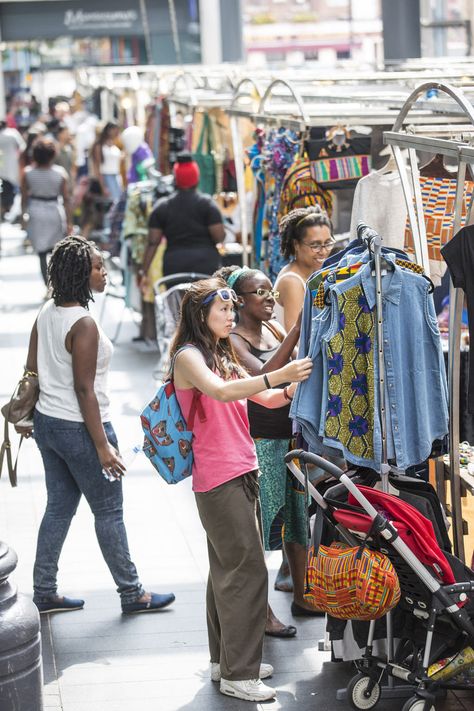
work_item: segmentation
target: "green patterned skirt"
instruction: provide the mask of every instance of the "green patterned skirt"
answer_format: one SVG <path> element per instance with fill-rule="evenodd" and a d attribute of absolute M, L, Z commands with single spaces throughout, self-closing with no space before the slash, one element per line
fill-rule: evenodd
<path fill-rule="evenodd" d="M 283 541 L 307 546 L 306 510 L 304 488 L 289 471 L 284 461 L 285 456 L 289 450 L 291 439 L 268 439 L 260 438 L 254 440 L 261 474 L 259 480 L 262 517 L 264 546 L 265 550 L 281 550 Z"/>

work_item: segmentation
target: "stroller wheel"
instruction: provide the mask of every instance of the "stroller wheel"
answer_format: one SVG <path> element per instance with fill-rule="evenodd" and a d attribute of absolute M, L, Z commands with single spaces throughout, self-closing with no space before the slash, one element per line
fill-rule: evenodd
<path fill-rule="evenodd" d="M 402 711 L 425 711 L 425 700 L 414 696 L 407 700 L 402 709 Z M 435 706 L 430 706 L 428 711 L 435 711 Z"/>
<path fill-rule="evenodd" d="M 358 710 L 365 710 L 374 708 L 378 702 L 381 696 L 381 689 L 380 684 L 376 682 L 371 691 L 368 691 L 370 683 L 373 683 L 370 677 L 361 673 L 352 678 L 347 688 L 347 693 L 349 700 L 354 708 Z"/>

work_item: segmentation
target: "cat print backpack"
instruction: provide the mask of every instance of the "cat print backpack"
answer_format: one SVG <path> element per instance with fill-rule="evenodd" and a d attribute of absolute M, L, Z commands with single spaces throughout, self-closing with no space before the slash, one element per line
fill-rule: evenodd
<path fill-rule="evenodd" d="M 189 417 L 187 423 L 182 413 L 176 395 L 173 379 L 174 359 L 183 348 L 178 350 L 174 357 L 170 376 L 159 389 L 154 398 L 141 413 L 141 422 L 144 433 L 143 451 L 162 478 L 169 484 L 175 484 L 189 477 L 192 472 L 193 459 L 192 444 L 194 420 L 197 413 L 201 422 L 206 419 L 200 398 L 201 394 L 198 390 L 194 391 Z"/>

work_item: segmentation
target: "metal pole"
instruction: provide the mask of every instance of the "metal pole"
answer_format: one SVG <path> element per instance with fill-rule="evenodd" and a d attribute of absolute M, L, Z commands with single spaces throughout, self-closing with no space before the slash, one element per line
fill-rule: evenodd
<path fill-rule="evenodd" d="M 171 26 L 173 41 L 176 57 L 176 62 L 178 65 L 182 65 L 182 58 L 180 41 L 178 27 L 175 4 L 173 0 L 168 0 L 169 14 Z"/>
<path fill-rule="evenodd" d="M 450 280 L 450 295 L 448 369 L 449 373 L 450 395 L 449 409 L 450 421 L 449 443 L 450 447 L 450 467 L 451 503 L 454 528 L 454 554 L 464 562 L 465 557 L 461 497 L 462 493 L 461 486 L 459 454 L 460 432 L 460 415 L 459 411 L 460 393 L 460 347 L 461 325 L 464 296 L 464 292 L 454 287 L 452 280 Z M 462 213 L 462 204 L 466 171 L 466 163 L 460 159 L 458 166 L 458 176 L 456 194 L 454 228 L 454 234 L 458 231 L 461 225 Z"/>

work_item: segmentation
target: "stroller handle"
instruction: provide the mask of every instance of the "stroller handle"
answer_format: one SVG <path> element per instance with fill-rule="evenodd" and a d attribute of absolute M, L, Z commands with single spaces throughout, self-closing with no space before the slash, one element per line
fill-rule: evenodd
<path fill-rule="evenodd" d="M 296 449 L 287 453 L 284 459 L 287 464 L 294 459 L 298 459 L 305 464 L 313 464 L 319 467 L 329 474 L 333 476 L 338 480 L 344 475 L 344 471 L 332 463 L 318 455 L 300 449 Z"/>

